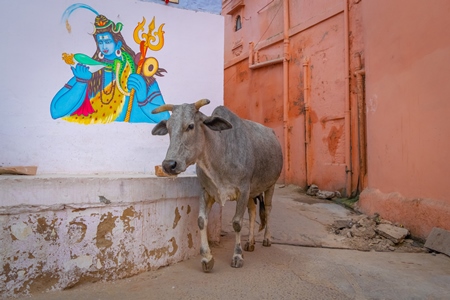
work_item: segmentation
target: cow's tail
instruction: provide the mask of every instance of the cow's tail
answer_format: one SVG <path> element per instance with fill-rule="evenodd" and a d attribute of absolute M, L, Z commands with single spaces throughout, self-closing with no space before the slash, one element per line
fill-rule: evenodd
<path fill-rule="evenodd" d="M 260 224 L 259 231 L 261 231 L 265 228 L 266 224 L 266 216 L 265 209 L 264 198 L 263 193 L 254 198 L 256 203 L 256 200 L 259 200 L 259 208 Z"/>

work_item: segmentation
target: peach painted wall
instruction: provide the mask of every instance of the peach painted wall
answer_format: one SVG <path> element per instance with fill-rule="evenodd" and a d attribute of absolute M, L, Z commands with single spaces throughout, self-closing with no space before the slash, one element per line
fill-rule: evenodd
<path fill-rule="evenodd" d="M 225 67 L 224 80 L 224 104 L 243 118 L 250 119 L 270 127 L 274 129 L 281 143 L 283 139 L 283 118 L 282 85 L 280 81 L 283 73 L 281 64 L 250 71 L 248 62 L 249 44 L 252 40 L 257 45 L 257 36 L 264 34 L 262 27 L 268 25 L 250 21 L 251 17 L 258 10 L 265 5 L 256 1 L 246 1 L 244 7 L 239 8 L 232 14 L 227 14 L 235 7 L 239 7 L 244 1 L 224 1 L 222 13 L 225 17 L 225 31 L 224 54 Z M 261 40 L 279 33 L 283 26 L 282 9 L 280 14 L 278 6 L 269 6 L 259 13 L 271 16 L 275 16 L 272 25 Z M 279 44 L 266 50 L 260 57 L 266 60 L 282 55 L 282 49 Z M 243 28 L 238 31 L 234 30 L 236 13 L 241 15 Z M 270 22 L 262 18 L 261 22 Z"/>
<path fill-rule="evenodd" d="M 283 121 L 283 63 L 252 69 L 249 62 L 249 43 L 253 42 L 256 53 L 253 58 L 255 64 L 283 58 L 283 1 L 224 1 L 222 14 L 225 18 L 225 48 L 224 103 L 242 117 L 254 120 L 274 129 L 284 149 L 286 160 L 282 180 L 286 182 L 306 186 L 305 133 L 305 105 L 303 93 L 303 63 L 308 60 L 311 85 L 311 141 L 309 181 L 318 185 L 323 190 L 344 190 L 346 185 L 345 160 L 344 106 L 345 96 L 344 22 L 344 4 L 343 0 L 301 1 L 288 1 L 289 9 L 289 77 L 288 100 L 289 104 L 287 126 L 289 130 L 285 131 Z M 234 28 L 237 15 L 241 15 L 242 29 L 235 32 Z"/>
<path fill-rule="evenodd" d="M 449 1 L 441 0 L 430 3 L 420 0 L 377 1 L 357 0 L 287 1 L 289 6 L 289 46 L 288 131 L 283 130 L 283 62 L 252 70 L 249 60 L 249 42 L 253 42 L 256 53 L 251 59 L 259 63 L 283 57 L 283 0 L 250 1 L 238 0 L 225 0 L 222 13 L 225 19 L 224 82 L 224 103 L 242 117 L 254 120 L 274 128 L 284 148 L 289 170 L 283 173 L 282 182 L 307 186 L 305 142 L 305 104 L 303 82 L 303 64 L 308 58 L 311 86 L 311 145 L 309 181 L 326 190 L 344 190 L 349 195 L 360 193 L 359 209 L 368 214 L 379 213 L 385 218 L 403 224 L 417 237 L 425 238 L 434 226 L 450 230 L 450 201 L 446 194 L 450 142 L 447 137 L 450 127 L 448 119 L 450 87 L 445 81 L 450 78 Z M 360 69 L 365 70 L 365 101 L 361 109 L 366 120 L 359 124 L 358 88 L 355 72 Z M 360 153 L 359 125 L 366 134 L 366 157 Z M 343 132 L 345 103 L 349 105 L 350 133 Z M 237 14 L 242 17 L 242 30 L 233 30 Z M 350 160 L 345 157 L 347 140 L 350 140 Z M 346 178 L 345 167 L 351 169 L 351 178 Z M 367 162 L 367 172 L 363 173 L 364 156 Z M 349 80 L 349 89 L 346 93 L 346 75 Z M 348 8 L 348 20 L 345 12 Z"/>
<path fill-rule="evenodd" d="M 392 220 L 402 223 L 420 237 L 426 237 L 434 226 L 450 230 L 450 199 L 447 192 L 450 155 L 450 120 L 448 116 L 450 109 L 450 86 L 448 82 L 450 75 L 450 1 L 440 0 L 429 2 L 418 0 L 382 1 L 363 1 L 363 29 L 366 57 L 365 61 L 366 79 L 368 175 L 368 188 L 362 193 L 360 204 L 362 210 L 370 213 L 377 212 Z"/>

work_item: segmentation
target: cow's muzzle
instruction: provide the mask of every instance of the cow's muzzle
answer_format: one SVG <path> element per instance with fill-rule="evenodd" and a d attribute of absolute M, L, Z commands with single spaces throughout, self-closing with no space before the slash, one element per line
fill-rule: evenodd
<path fill-rule="evenodd" d="M 163 169 L 166 173 L 171 175 L 175 175 L 179 173 L 176 169 L 177 165 L 177 162 L 174 160 L 164 160 L 162 164 Z"/>

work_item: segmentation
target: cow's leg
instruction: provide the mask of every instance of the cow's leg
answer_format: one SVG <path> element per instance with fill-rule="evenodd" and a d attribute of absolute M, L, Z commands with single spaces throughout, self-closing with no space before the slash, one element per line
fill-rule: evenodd
<path fill-rule="evenodd" d="M 249 194 L 248 188 L 246 191 L 241 193 L 237 200 L 236 207 L 236 211 L 232 222 L 234 230 L 236 235 L 234 251 L 232 260 L 231 265 L 233 267 L 238 268 L 242 267 L 244 262 L 241 244 L 241 233 L 243 216 L 246 208 L 248 204 Z"/>
<path fill-rule="evenodd" d="M 202 255 L 202 260 L 201 260 L 203 272 L 207 272 L 211 271 L 214 265 L 214 259 L 211 253 L 208 241 L 207 230 L 207 226 L 209 213 L 213 204 L 214 204 L 214 199 L 204 190 L 200 199 L 200 204 L 198 221 L 198 225 L 200 230 L 201 242 L 200 254 Z"/>
<path fill-rule="evenodd" d="M 266 222 L 266 226 L 264 235 L 263 246 L 270 247 L 271 245 L 270 221 L 270 214 L 272 206 L 272 200 L 274 192 L 275 186 L 276 185 L 272 185 L 269 189 L 265 191 L 265 206 Z"/>
<path fill-rule="evenodd" d="M 248 202 L 249 225 L 249 235 L 248 240 L 244 246 L 244 250 L 250 252 L 254 251 L 255 240 L 254 237 L 254 228 L 256 216 L 256 207 L 255 200 L 253 199 L 249 199 Z"/>

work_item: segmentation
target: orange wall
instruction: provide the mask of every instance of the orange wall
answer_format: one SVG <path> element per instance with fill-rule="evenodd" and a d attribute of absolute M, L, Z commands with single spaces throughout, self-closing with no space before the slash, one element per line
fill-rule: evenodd
<path fill-rule="evenodd" d="M 284 148 L 284 153 L 288 160 L 282 179 L 286 182 L 306 186 L 305 130 L 305 110 L 303 80 L 303 63 L 308 59 L 311 84 L 311 145 L 314 150 L 310 152 L 310 182 L 317 184 L 324 190 L 343 190 L 345 186 L 345 165 L 344 152 L 345 136 L 343 128 L 345 83 L 344 62 L 344 35 L 343 2 L 339 0 L 307 1 L 289 1 L 289 46 L 288 131 L 284 131 L 283 114 L 283 63 L 255 69 L 249 68 L 249 43 L 253 42 L 258 53 L 254 58 L 254 63 L 260 63 L 283 57 L 283 1 L 236 1 L 225 1 L 223 11 L 225 18 L 225 50 L 224 103 L 242 117 L 257 121 L 274 128 Z M 238 14 L 242 18 L 242 30 L 234 31 L 235 20 Z M 289 142 L 284 144 L 286 137 Z"/>
<path fill-rule="evenodd" d="M 426 237 L 434 225 L 450 230 L 450 201 L 447 190 L 449 180 L 450 142 L 449 136 L 450 128 L 450 86 L 448 82 L 450 77 L 450 1 L 438 0 L 430 2 L 419 0 L 363 1 L 363 31 L 365 46 L 368 158 L 368 188 L 361 196 L 361 208 L 369 212 L 377 211 L 395 220 L 414 227 L 419 236 Z"/>
<path fill-rule="evenodd" d="M 255 69 L 249 67 L 249 42 L 254 42 L 257 53 L 250 60 L 259 63 L 283 57 L 283 0 L 261 1 L 225 0 L 222 13 L 225 17 L 225 30 L 224 103 L 242 117 L 254 120 L 274 128 L 283 146 L 287 161 L 282 182 L 306 186 L 308 182 L 316 184 L 323 190 L 338 190 L 349 196 L 360 193 L 359 208 L 367 214 L 380 213 L 382 217 L 403 224 L 417 237 L 425 238 L 434 226 L 450 230 L 450 198 L 446 197 L 447 167 L 450 156 L 450 120 L 447 116 L 450 109 L 450 85 L 446 82 L 450 76 L 450 1 L 436 0 L 429 3 L 422 0 L 313 0 L 289 0 L 289 74 L 287 131 L 283 121 L 283 63 Z M 305 149 L 305 110 L 303 62 L 309 60 L 311 147 L 308 161 Z M 357 89 L 355 73 L 361 67 L 365 72 L 365 103 L 360 107 L 366 120 L 359 122 Z M 360 151 L 360 127 L 366 136 L 367 173 L 362 172 L 364 157 Z M 235 17 L 239 14 L 242 18 L 242 30 L 234 31 Z M 344 117 L 349 114 L 350 130 L 346 133 Z"/>

